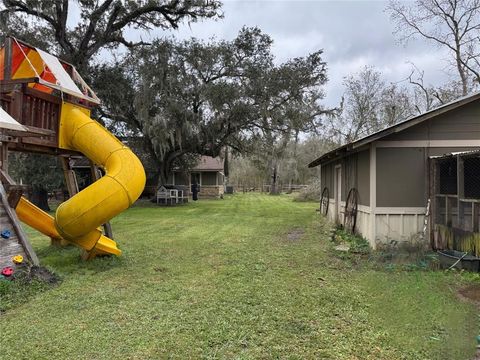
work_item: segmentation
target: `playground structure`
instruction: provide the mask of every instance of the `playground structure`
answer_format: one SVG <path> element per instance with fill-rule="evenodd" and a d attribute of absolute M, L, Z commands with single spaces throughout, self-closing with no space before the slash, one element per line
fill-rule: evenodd
<path fill-rule="evenodd" d="M 38 261 L 18 221 L 23 222 L 51 238 L 53 244 L 74 244 L 84 250 L 82 257 L 86 259 L 105 254 L 121 255 L 121 251 L 113 240 L 109 220 L 132 205 L 139 197 L 145 185 L 145 173 L 141 162 L 130 149 L 123 144 L 101 125 L 90 118 L 90 111 L 101 102 L 95 94 L 79 75 L 74 66 L 10 36 L 0 51 L 0 200 L 1 231 L 10 230 L 8 238 L 0 239 L 0 269 L 6 266 L 14 266 L 13 257 L 19 254 L 35 265 Z M 58 207 L 54 217 L 41 210 L 22 196 L 23 188 L 15 184 L 8 174 L 8 151 L 20 151 L 46 154 L 60 157 L 70 198 Z M 70 165 L 70 158 L 83 155 L 90 160 L 94 183 L 79 192 L 74 172 Z M 98 170 L 103 169 L 104 177 Z"/>

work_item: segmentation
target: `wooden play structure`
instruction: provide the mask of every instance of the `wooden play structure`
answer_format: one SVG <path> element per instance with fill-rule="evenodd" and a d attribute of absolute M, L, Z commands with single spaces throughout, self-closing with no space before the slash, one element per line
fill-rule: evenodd
<path fill-rule="evenodd" d="M 121 254 L 113 240 L 109 220 L 132 204 L 140 195 L 145 185 L 145 173 L 139 160 L 131 151 L 102 126 L 90 118 L 90 110 L 101 102 L 79 75 L 74 66 L 13 37 L 9 37 L 0 51 L 0 235 L 0 269 L 15 265 L 11 260 L 16 254 L 33 264 L 37 264 L 38 260 L 28 241 L 19 221 L 23 222 L 51 238 L 52 243 L 57 245 L 74 244 L 83 249 L 83 258 L 88 259 L 101 254 Z M 53 217 L 39 209 L 23 196 L 24 187 L 14 183 L 8 173 L 8 151 L 17 151 L 38 153 L 60 157 L 70 198 L 59 206 Z M 94 183 L 79 192 L 71 159 L 82 155 L 90 160 L 90 166 Z M 103 231 L 98 230 L 103 224 Z"/>

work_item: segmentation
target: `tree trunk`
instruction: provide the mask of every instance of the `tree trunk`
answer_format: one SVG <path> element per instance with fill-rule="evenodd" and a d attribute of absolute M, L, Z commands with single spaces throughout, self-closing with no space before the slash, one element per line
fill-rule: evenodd
<path fill-rule="evenodd" d="M 162 185 L 166 185 L 170 174 L 171 174 L 172 169 L 174 161 L 180 156 L 181 156 L 186 152 L 178 150 L 176 150 L 166 154 L 161 161 L 158 162 L 159 174 L 158 183 L 157 181 L 158 186 Z"/>
<path fill-rule="evenodd" d="M 459 74 L 462 86 L 462 95 L 464 96 L 468 94 L 468 79 L 466 74 L 463 68 L 461 61 L 462 61 L 460 57 L 459 59 L 460 54 L 457 54 L 457 58 L 456 61 L 457 65 L 457 69 Z"/>
<path fill-rule="evenodd" d="M 166 166 L 164 162 L 158 164 L 159 167 L 158 174 L 156 181 L 157 187 L 159 187 L 163 185 L 166 185 L 168 178 L 168 171 Z"/>
<path fill-rule="evenodd" d="M 228 147 L 226 147 L 225 150 L 224 168 L 224 174 L 225 178 L 228 178 L 229 176 L 229 158 Z"/>
<path fill-rule="evenodd" d="M 44 211 L 48 211 L 47 212 L 51 210 L 48 203 L 48 193 L 46 189 L 33 188 L 32 191 L 31 199 L 30 199 L 32 203 Z"/>
<path fill-rule="evenodd" d="M 275 160 L 273 160 L 273 164 L 272 169 L 273 170 L 272 177 L 270 193 L 270 195 L 275 195 L 279 194 L 279 191 L 277 181 L 278 176 L 277 171 L 278 173 L 277 165 L 277 161 Z"/>

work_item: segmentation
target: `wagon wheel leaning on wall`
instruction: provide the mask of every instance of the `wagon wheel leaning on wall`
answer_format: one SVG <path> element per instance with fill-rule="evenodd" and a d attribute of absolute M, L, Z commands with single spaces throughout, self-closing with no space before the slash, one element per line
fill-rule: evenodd
<path fill-rule="evenodd" d="M 351 188 L 348 194 L 345 206 L 344 227 L 347 230 L 352 233 L 354 233 L 356 224 L 357 217 L 358 201 L 358 192 L 356 188 Z"/>
<path fill-rule="evenodd" d="M 321 214 L 326 216 L 328 214 L 329 202 L 329 191 L 327 187 L 325 187 L 322 192 L 320 202 L 320 212 Z"/>

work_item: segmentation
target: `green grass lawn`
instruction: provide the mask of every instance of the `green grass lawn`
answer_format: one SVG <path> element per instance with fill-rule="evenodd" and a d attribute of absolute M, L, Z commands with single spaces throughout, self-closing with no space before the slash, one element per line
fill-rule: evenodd
<path fill-rule="evenodd" d="M 456 299 L 455 290 L 468 279 L 455 273 L 421 271 L 399 272 L 376 270 L 371 266 L 340 260 L 331 249 L 328 226 L 315 211 L 317 204 L 293 202 L 289 196 L 270 197 L 258 194 L 239 195 L 216 201 L 202 201 L 172 208 L 158 207 L 148 204 L 137 205 L 113 220 L 114 235 L 124 253 L 122 257 L 98 259 L 85 263 L 79 260 L 79 249 L 50 249 L 48 239 L 32 232 L 32 242 L 43 264 L 64 279 L 58 286 L 32 295 L 20 304 L 2 303 L 8 310 L 0 315 L 0 359 L 198 359 L 202 358 L 245 359 L 271 358 L 292 359 L 473 359 L 478 323 L 477 308 Z"/>

